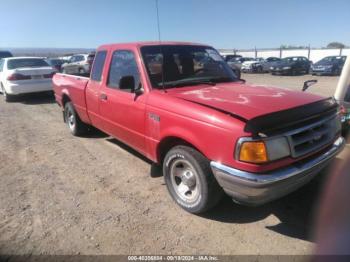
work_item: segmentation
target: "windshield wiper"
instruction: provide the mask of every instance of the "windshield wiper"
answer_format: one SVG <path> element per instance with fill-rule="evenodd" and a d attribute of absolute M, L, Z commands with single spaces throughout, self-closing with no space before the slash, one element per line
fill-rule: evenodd
<path fill-rule="evenodd" d="M 236 81 L 229 77 L 213 77 L 209 79 L 211 81 L 217 83 L 229 82 L 233 82 Z"/>
<path fill-rule="evenodd" d="M 216 82 L 212 81 L 210 79 L 208 80 L 195 80 L 179 81 L 165 82 L 164 85 L 166 87 L 182 87 L 188 85 L 195 85 L 206 84 L 214 86 L 216 85 Z"/>

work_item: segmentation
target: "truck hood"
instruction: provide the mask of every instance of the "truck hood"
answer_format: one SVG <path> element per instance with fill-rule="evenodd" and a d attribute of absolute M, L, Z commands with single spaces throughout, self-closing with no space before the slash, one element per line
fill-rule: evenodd
<path fill-rule="evenodd" d="M 220 83 L 215 86 L 200 85 L 188 87 L 168 89 L 168 95 L 182 99 L 226 113 L 233 115 L 243 120 L 247 120 L 275 112 L 290 109 L 318 101 L 323 100 L 324 97 L 312 94 L 280 88 L 258 85 L 250 85 L 238 83 Z"/>

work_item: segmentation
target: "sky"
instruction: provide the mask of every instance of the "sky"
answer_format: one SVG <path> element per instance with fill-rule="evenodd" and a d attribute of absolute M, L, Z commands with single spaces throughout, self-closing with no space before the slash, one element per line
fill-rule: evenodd
<path fill-rule="evenodd" d="M 188 41 L 208 44 L 218 48 L 241 49 L 278 47 L 282 45 L 299 45 L 315 47 L 325 47 L 329 42 L 338 41 L 350 46 L 350 27 L 349 20 L 350 0 L 215 0 L 158 0 L 161 40 Z M 154 40 L 158 40 L 158 34 L 156 0 L 5 0 L 0 0 L 1 17 L 0 28 L 0 47 L 69 48 L 94 48 L 102 44 L 111 43 Z"/>

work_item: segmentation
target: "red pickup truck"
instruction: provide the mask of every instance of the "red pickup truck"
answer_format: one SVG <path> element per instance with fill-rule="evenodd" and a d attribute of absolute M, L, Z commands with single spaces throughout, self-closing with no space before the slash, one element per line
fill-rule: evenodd
<path fill-rule="evenodd" d="M 250 205 L 259 205 L 280 197 L 300 187 L 312 179 L 346 145 L 340 134 L 341 128 L 338 106 L 334 99 L 274 87 L 249 85 L 237 77 L 217 51 L 210 46 L 190 43 L 168 42 L 135 43 L 102 45 L 97 50 L 90 78 L 61 74 L 56 74 L 53 79 L 56 100 L 63 110 L 64 119 L 73 135 L 80 135 L 93 126 L 118 139 L 136 150 L 154 162 L 162 165 L 164 178 L 170 195 L 184 209 L 193 213 L 202 213 L 218 203 L 224 192 L 237 202 Z"/>

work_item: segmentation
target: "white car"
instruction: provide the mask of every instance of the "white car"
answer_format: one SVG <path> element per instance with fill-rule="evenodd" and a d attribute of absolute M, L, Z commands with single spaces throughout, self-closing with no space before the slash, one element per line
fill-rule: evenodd
<path fill-rule="evenodd" d="M 243 62 L 241 68 L 242 72 L 263 72 L 263 63 L 266 61 L 262 58 L 256 58 L 253 60 Z"/>
<path fill-rule="evenodd" d="M 52 78 L 55 72 L 56 72 L 54 68 L 48 65 L 48 64 L 43 58 L 33 57 L 11 57 L 9 58 L 4 58 L 0 60 L 0 90 L 4 96 L 6 101 L 10 101 L 16 95 L 28 93 L 43 92 L 52 90 Z"/>

